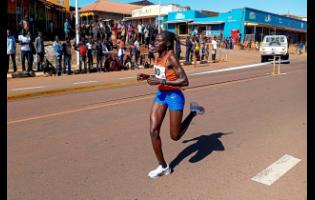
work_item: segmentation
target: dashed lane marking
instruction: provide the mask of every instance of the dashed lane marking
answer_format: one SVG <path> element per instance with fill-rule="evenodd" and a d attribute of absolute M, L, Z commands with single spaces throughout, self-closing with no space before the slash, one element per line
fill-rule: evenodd
<path fill-rule="evenodd" d="M 16 88 L 12 89 L 12 91 L 16 91 L 27 90 L 31 90 L 35 89 L 46 88 L 43 86 L 33 86 L 35 87 L 30 87 Z"/>
<path fill-rule="evenodd" d="M 72 83 L 76 85 L 78 84 L 82 84 L 95 83 L 99 81 L 86 81 L 84 82 L 78 82 Z"/>
<path fill-rule="evenodd" d="M 250 179 L 252 180 L 269 186 L 272 184 L 287 172 L 302 160 L 287 154 L 286 154 L 283 156 L 278 160 L 269 166 L 265 169 L 260 172 L 255 176 L 252 178 Z"/>

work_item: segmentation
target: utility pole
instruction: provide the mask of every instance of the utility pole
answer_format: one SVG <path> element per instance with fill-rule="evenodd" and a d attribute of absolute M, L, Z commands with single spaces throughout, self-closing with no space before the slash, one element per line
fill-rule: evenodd
<path fill-rule="evenodd" d="M 158 31 L 160 34 L 161 30 L 160 17 L 160 13 L 161 7 L 160 0 L 159 1 L 159 6 L 158 19 Z"/>
<path fill-rule="evenodd" d="M 78 0 L 75 0 L 75 11 L 76 19 L 75 23 L 76 33 L 76 45 L 80 44 L 79 43 L 80 25 L 79 19 L 78 8 Z M 76 54 L 77 58 L 77 66 L 79 66 L 79 53 L 77 50 Z"/>

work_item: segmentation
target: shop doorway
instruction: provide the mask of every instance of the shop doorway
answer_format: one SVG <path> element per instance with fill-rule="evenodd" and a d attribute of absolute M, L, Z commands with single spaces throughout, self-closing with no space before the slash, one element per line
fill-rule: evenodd
<path fill-rule="evenodd" d="M 188 30 L 187 32 L 188 28 L 188 27 L 186 23 L 184 24 L 179 24 L 179 34 L 188 34 Z"/>

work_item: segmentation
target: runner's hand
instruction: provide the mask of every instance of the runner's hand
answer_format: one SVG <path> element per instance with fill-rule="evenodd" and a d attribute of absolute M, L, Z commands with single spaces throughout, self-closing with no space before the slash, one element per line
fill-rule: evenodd
<path fill-rule="evenodd" d="M 137 80 L 146 80 L 151 76 L 143 73 L 138 73 L 137 76 Z"/>
<path fill-rule="evenodd" d="M 161 84 L 162 80 L 162 79 L 157 78 L 154 76 L 150 76 L 147 80 L 148 84 L 151 85 L 156 85 Z"/>

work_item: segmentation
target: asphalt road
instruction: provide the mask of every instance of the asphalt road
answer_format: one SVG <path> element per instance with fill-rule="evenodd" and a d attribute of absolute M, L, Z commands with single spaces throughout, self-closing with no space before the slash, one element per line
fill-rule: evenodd
<path fill-rule="evenodd" d="M 188 114 L 189 102 L 196 101 L 205 107 L 206 111 L 204 115 L 195 117 L 184 137 L 179 142 L 172 141 L 169 135 L 169 119 L 167 114 L 161 132 L 165 159 L 174 166 L 174 172 L 170 175 L 154 180 L 148 178 L 147 173 L 157 166 L 149 135 L 149 114 L 155 89 L 144 82 L 136 84 L 72 94 L 66 94 L 8 102 L 8 158 L 7 162 L 8 174 L 8 200 L 65 199 L 102 199 L 130 199 L 135 200 L 160 199 L 233 200 L 237 199 L 248 200 L 282 199 L 287 200 L 306 199 L 306 171 L 307 161 L 306 157 L 307 139 L 306 135 L 307 123 L 307 92 L 307 64 L 305 60 L 298 60 L 283 66 L 281 70 L 284 74 L 272 76 L 270 66 L 218 73 L 189 76 L 190 86 L 184 90 L 186 101 L 184 116 Z M 286 154 L 301 160 L 270 186 L 253 181 L 252 178 Z M 184 140 L 196 139 L 189 142 Z"/>

